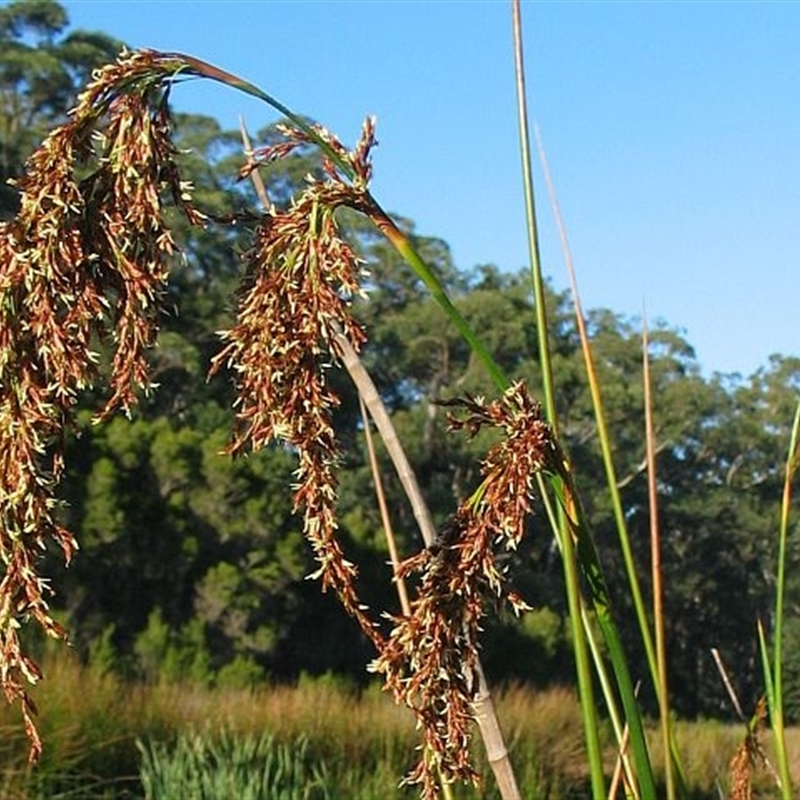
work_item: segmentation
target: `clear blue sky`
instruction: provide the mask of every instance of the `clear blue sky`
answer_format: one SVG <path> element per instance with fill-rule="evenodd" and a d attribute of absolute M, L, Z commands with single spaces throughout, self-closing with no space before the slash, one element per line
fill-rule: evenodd
<path fill-rule="evenodd" d="M 541 128 L 572 247 L 584 304 L 638 317 L 645 301 L 648 315 L 683 329 L 705 372 L 753 373 L 771 353 L 800 354 L 800 2 L 530 2 L 523 2 L 529 112 Z M 527 265 L 513 79 L 509 1 L 279 1 L 74 0 L 64 3 L 74 26 L 105 31 L 133 45 L 188 52 L 246 77 L 294 109 L 317 119 L 352 144 L 365 114 L 377 115 L 380 146 L 375 153 L 375 195 L 385 207 L 416 220 L 419 232 L 446 239 L 461 269 L 488 262 L 510 271 Z M 174 99 L 180 109 L 210 113 L 232 129 L 243 112 L 252 130 L 271 120 L 268 109 L 230 90 L 206 85 L 179 88 Z M 568 283 L 538 165 L 536 174 L 544 269 L 559 289 Z"/>

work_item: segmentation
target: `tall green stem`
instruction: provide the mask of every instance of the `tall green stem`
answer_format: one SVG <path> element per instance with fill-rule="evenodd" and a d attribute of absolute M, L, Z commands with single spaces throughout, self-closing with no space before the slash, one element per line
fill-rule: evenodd
<path fill-rule="evenodd" d="M 666 706 L 659 674 L 660 670 L 634 559 L 613 458 L 612 444 L 606 419 L 605 410 L 584 314 L 582 309 L 576 274 L 566 231 L 542 141 L 539 132 L 535 129 L 538 151 L 553 212 L 561 241 L 564 258 L 572 290 L 576 322 L 582 349 L 606 476 L 606 480 L 618 534 L 618 538 L 636 615 L 654 688 L 661 706 Z M 687 797 L 686 781 L 677 745 L 670 730 L 671 737 L 669 750 L 672 768 L 677 785 L 677 792 L 680 797 Z"/>
<path fill-rule="evenodd" d="M 776 742 L 776 755 L 782 787 L 782 797 L 787 800 L 792 797 L 791 776 L 786 748 L 783 708 L 783 662 L 782 649 L 784 617 L 786 568 L 786 558 L 793 477 L 800 464 L 800 404 L 798 404 L 793 423 L 786 465 L 781 509 L 775 614 L 773 679 L 772 684 L 770 716 Z"/>
<path fill-rule="evenodd" d="M 579 597 L 575 603 L 569 593 L 571 587 L 577 586 L 577 575 L 571 540 L 574 535 L 578 566 L 589 587 L 591 601 L 608 648 L 629 727 L 641 790 L 644 797 L 655 797 L 655 788 L 637 700 L 619 635 L 612 618 L 610 597 L 595 546 L 585 521 L 568 462 L 564 458 L 562 474 L 551 481 L 551 485 L 560 501 L 563 512 L 560 522 L 561 539 L 565 546 L 563 551 L 567 589 L 573 633 L 580 632 L 575 639 L 575 651 L 594 797 L 605 797 L 605 792 L 589 666 L 589 657 L 584 640 Z M 519 0 L 512 1 L 519 126 L 532 278 L 537 314 L 537 331 L 546 405 L 552 424 L 557 425 L 544 296 L 544 285 L 540 261 L 531 165 Z M 564 522 L 566 517 L 569 523 L 569 532 Z"/>
<path fill-rule="evenodd" d="M 517 92 L 518 121 L 526 220 L 528 238 L 531 278 L 534 291 L 537 336 L 546 413 L 555 433 L 559 433 L 548 334 L 548 330 L 543 276 L 541 264 L 530 151 L 523 51 L 521 28 L 521 16 L 519 0 L 512 1 L 516 88 Z"/>
<path fill-rule="evenodd" d="M 531 276 L 534 294 L 538 346 L 546 414 L 557 436 L 558 422 L 550 354 L 543 274 L 542 274 L 530 153 L 520 6 L 519 0 L 512 0 L 512 16 L 518 120 Z M 567 529 L 563 506 L 560 510 L 556 534 L 561 544 L 562 559 L 582 713 L 593 794 L 595 798 L 604 798 L 606 792 L 592 675 L 590 655 L 583 626 L 580 587 L 573 540 Z M 540 485 L 541 492 L 547 491 Z"/>

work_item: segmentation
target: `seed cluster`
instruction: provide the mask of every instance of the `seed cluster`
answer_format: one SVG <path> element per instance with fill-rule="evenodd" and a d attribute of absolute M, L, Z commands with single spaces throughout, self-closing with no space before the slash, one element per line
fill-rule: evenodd
<path fill-rule="evenodd" d="M 149 53 L 138 53 L 98 71 L 65 124 L 55 129 L 27 162 L 25 174 L 18 183 L 22 207 L 14 220 L 0 224 L 0 558 L 4 567 L 0 591 L 0 682 L 9 702 L 19 701 L 31 741 L 31 758 L 38 757 L 41 746 L 32 718 L 34 706 L 24 686 L 40 679 L 38 667 L 19 645 L 20 624 L 32 616 L 52 637 L 65 638 L 65 632 L 48 611 L 46 582 L 36 566 L 49 541 L 57 543 L 68 563 L 78 545 L 58 520 L 54 493 L 63 469 L 63 441 L 80 391 L 92 385 L 98 373 L 97 345 L 110 342 L 109 395 L 101 417 L 120 407 L 127 412 L 135 402 L 137 389 L 148 389 L 146 350 L 156 340 L 158 309 L 174 244 L 161 218 L 165 194 L 185 209 L 193 221 L 200 221 L 178 176 L 161 81 L 175 69 Z"/>
<path fill-rule="evenodd" d="M 759 770 L 769 765 L 761 740 L 761 735 L 765 726 L 767 714 L 767 702 L 763 696 L 757 703 L 755 713 L 748 726 L 748 730 L 744 740 L 736 751 L 729 764 L 731 786 L 729 796 L 731 800 L 753 800 L 753 778 Z"/>
<path fill-rule="evenodd" d="M 335 463 L 339 454 L 331 414 L 340 401 L 327 383 L 327 374 L 339 355 L 335 337 L 341 333 L 358 349 L 366 336 L 350 314 L 351 299 L 361 293 L 362 264 L 340 233 L 335 214 L 337 207 L 360 204 L 369 178 L 369 151 L 374 140 L 372 123 L 368 119 L 357 149 L 350 155 L 332 134 L 317 126 L 315 133 L 352 166 L 357 180 L 346 183 L 332 164 L 326 161 L 323 179 L 309 178 L 306 190 L 283 212 L 271 207 L 256 231 L 255 244 L 245 258 L 248 278 L 240 293 L 237 325 L 221 334 L 226 345 L 212 363 L 212 372 L 226 366 L 233 370 L 237 383 L 237 428 L 230 452 L 236 454 L 249 447 L 255 451 L 277 440 L 297 453 L 299 464 L 296 472 L 295 507 L 303 510 L 305 535 L 313 547 L 323 588 L 334 588 L 345 607 L 377 645 L 380 641 L 375 624 L 367 616 L 355 593 L 356 566 L 346 559 L 337 536 Z M 262 162 L 281 158 L 308 140 L 301 130 L 282 128 L 286 141 L 256 153 Z"/>
<path fill-rule="evenodd" d="M 459 509 L 435 546 L 403 562 L 401 576 L 418 575 L 418 594 L 407 616 L 392 617 L 388 636 L 357 597 L 357 567 L 346 558 L 338 536 L 336 470 L 340 454 L 331 416 L 339 401 L 329 384 L 330 371 L 339 360 L 342 335 L 358 350 L 366 335 L 350 313 L 353 299 L 362 293 L 363 265 L 339 229 L 336 213 L 343 205 L 371 214 L 377 209 L 368 191 L 375 126 L 369 118 L 352 152 L 321 126 L 282 127 L 282 142 L 255 152 L 242 173 L 288 155 L 297 147 L 313 143 L 323 154 L 322 167 L 286 209 L 266 208 L 246 252 L 235 326 L 221 333 L 223 345 L 210 370 L 230 369 L 237 387 L 236 420 L 229 452 L 236 455 L 278 444 L 298 455 L 293 498 L 316 558 L 322 587 L 333 590 L 373 643 L 378 655 L 372 666 L 399 701 L 413 708 L 424 734 L 426 754 L 406 780 L 422 785 L 423 798 L 437 797 L 440 781 L 478 780 L 469 760 L 470 727 L 478 681 L 478 635 L 486 601 L 502 598 L 519 614 L 526 604 L 508 588 L 495 556 L 497 548 L 514 549 L 523 536 L 537 472 L 555 464 L 555 444 L 539 409 L 522 384 L 515 384 L 495 403 L 476 398 L 451 401 L 450 426 L 473 435 L 488 425 L 505 434 L 482 462 L 482 485 Z M 0 682 L 9 702 L 20 702 L 34 760 L 42 750 L 27 685 L 40 679 L 39 668 L 20 646 L 19 628 L 31 617 L 52 637 L 67 638 L 48 610 L 48 582 L 37 570 L 43 551 L 54 542 L 69 562 L 78 546 L 73 535 L 59 523 L 56 489 L 63 470 L 63 443 L 81 392 L 102 378 L 110 391 L 98 421 L 119 409 L 129 413 L 140 392 L 150 390 L 147 352 L 156 342 L 163 293 L 175 247 L 165 220 L 165 206 L 178 206 L 193 224 L 206 224 L 176 166 L 167 99 L 170 82 L 179 70 L 198 70 L 198 62 L 141 50 L 97 72 L 65 124 L 54 131 L 30 159 L 19 185 L 22 207 L 16 219 L 0 225 L 0 559 Z M 104 369 L 96 349 L 107 353 Z"/>
<path fill-rule="evenodd" d="M 515 549 L 522 540 L 533 494 L 535 474 L 552 466 L 556 454 L 551 431 L 522 383 L 515 384 L 497 401 L 487 404 L 481 397 L 450 401 L 444 404 L 462 409 L 463 416 L 450 415 L 450 429 L 465 429 L 472 437 L 487 425 L 503 430 L 504 438 L 489 451 L 480 468 L 484 479 L 476 492 L 460 506 L 453 520 L 433 547 L 402 563 L 400 575 L 420 575 L 418 598 L 413 601 L 410 614 L 393 618 L 394 627 L 382 652 L 371 667 L 385 676 L 386 685 L 399 701 L 413 709 L 424 733 L 426 752 L 405 781 L 422 784 L 422 795 L 426 800 L 438 797 L 439 775 L 445 782 L 478 780 L 470 761 L 470 733 L 478 681 L 478 637 L 488 598 L 504 598 L 518 614 L 528 609 L 522 598 L 506 588 L 503 571 L 496 561 L 496 548 Z"/>

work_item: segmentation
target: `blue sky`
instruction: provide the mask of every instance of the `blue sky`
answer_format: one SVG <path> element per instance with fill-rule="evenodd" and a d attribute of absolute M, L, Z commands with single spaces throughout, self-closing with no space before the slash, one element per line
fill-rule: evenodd
<path fill-rule="evenodd" d="M 572 248 L 584 307 L 605 307 L 628 316 L 639 316 L 645 302 L 650 320 L 661 319 L 683 330 L 706 373 L 753 373 L 774 352 L 800 356 L 797 307 L 800 294 L 800 2 L 529 2 L 522 5 L 530 116 L 541 128 Z M 352 144 L 366 114 L 377 115 L 380 146 L 375 152 L 374 194 L 385 207 L 415 220 L 420 233 L 442 237 L 450 244 L 459 269 L 489 262 L 509 271 L 528 265 L 513 79 L 510 3 L 503 0 L 283 1 L 72 0 L 64 3 L 74 27 L 105 30 L 132 45 L 187 52 L 246 77 L 295 110 L 317 119 Z M 178 108 L 215 115 L 225 127 L 235 128 L 242 112 L 252 130 L 272 120 L 268 108 L 223 87 L 183 85 L 174 95 Z M 558 289 L 567 287 L 567 277 L 539 168 L 535 164 L 544 268 Z"/>

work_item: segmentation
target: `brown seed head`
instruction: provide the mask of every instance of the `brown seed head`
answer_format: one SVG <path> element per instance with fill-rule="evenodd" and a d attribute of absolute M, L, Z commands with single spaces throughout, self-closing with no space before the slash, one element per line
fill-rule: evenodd
<path fill-rule="evenodd" d="M 79 394 L 99 377 L 93 342 L 110 339 L 114 350 L 108 381 L 111 393 L 102 417 L 119 407 L 129 410 L 136 400 L 136 391 L 149 388 L 145 350 L 156 340 L 159 304 L 174 244 L 162 220 L 165 197 L 183 208 L 194 222 L 200 221 L 179 178 L 173 158 L 168 115 L 161 88 L 177 66 L 150 53 L 134 53 L 97 72 L 65 124 L 55 129 L 27 162 L 25 175 L 17 182 L 22 202 L 16 220 L 0 225 L 0 555 L 4 569 L 0 589 L 0 682 L 9 701 L 19 700 L 31 742 L 31 758 L 38 757 L 41 744 L 33 722 L 34 707 L 24 687 L 38 679 L 38 668 L 21 650 L 17 631 L 26 617 L 35 618 L 48 634 L 62 639 L 67 635 L 48 613 L 46 580 L 38 574 L 38 564 L 48 539 L 59 545 L 68 562 L 77 547 L 74 537 L 57 522 L 55 491 L 62 471 L 63 431 L 70 425 Z"/>
<path fill-rule="evenodd" d="M 256 450 L 277 440 L 297 451 L 299 464 L 296 474 L 295 507 L 303 509 L 305 532 L 320 566 L 317 574 L 324 588 L 333 587 L 348 610 L 377 645 L 381 641 L 375 624 L 368 618 L 355 592 L 356 567 L 345 558 L 337 537 L 335 466 L 339 452 L 331 415 L 339 400 L 328 384 L 328 372 L 339 356 L 335 336 L 344 334 L 357 349 L 366 338 L 363 331 L 350 314 L 351 299 L 360 293 L 361 263 L 341 234 L 334 214 L 339 206 L 360 204 L 365 189 L 346 183 L 330 165 L 323 180 L 313 180 L 285 212 L 270 209 L 257 231 L 254 245 L 245 258 L 249 278 L 240 295 L 237 325 L 221 334 L 226 345 L 212 363 L 212 373 L 225 365 L 234 371 L 238 391 L 236 432 L 229 450 L 234 454 L 249 448 Z M 285 142 L 257 152 L 257 158 L 268 161 L 286 156 L 295 147 L 310 140 L 303 132 L 283 127 Z M 329 132 L 317 127 L 317 134 L 348 163 L 368 163 L 369 143 L 361 143 L 358 156 L 351 156 Z"/>
<path fill-rule="evenodd" d="M 447 401 L 446 405 L 464 410 L 464 416 L 450 418 L 451 429 L 463 428 L 473 435 L 486 425 L 501 429 L 506 437 L 489 451 L 481 466 L 484 481 L 471 498 L 461 505 L 449 526 L 441 532 L 435 546 L 401 564 L 400 575 L 420 574 L 419 593 L 408 616 L 395 617 L 390 637 L 371 669 L 385 675 L 386 685 L 399 701 L 413 709 L 423 730 L 428 753 L 407 777 L 405 782 L 421 784 L 423 799 L 438 797 L 438 772 L 447 781 L 474 781 L 478 778 L 469 760 L 469 742 L 477 680 L 478 638 L 487 598 L 504 598 L 518 614 L 528 608 L 522 599 L 506 589 L 503 571 L 496 563 L 495 546 L 513 549 L 520 543 L 531 508 L 535 473 L 548 468 L 555 451 L 550 427 L 542 420 L 540 408 L 530 397 L 523 383 L 516 383 L 499 400 L 487 405 L 480 397 Z"/>

